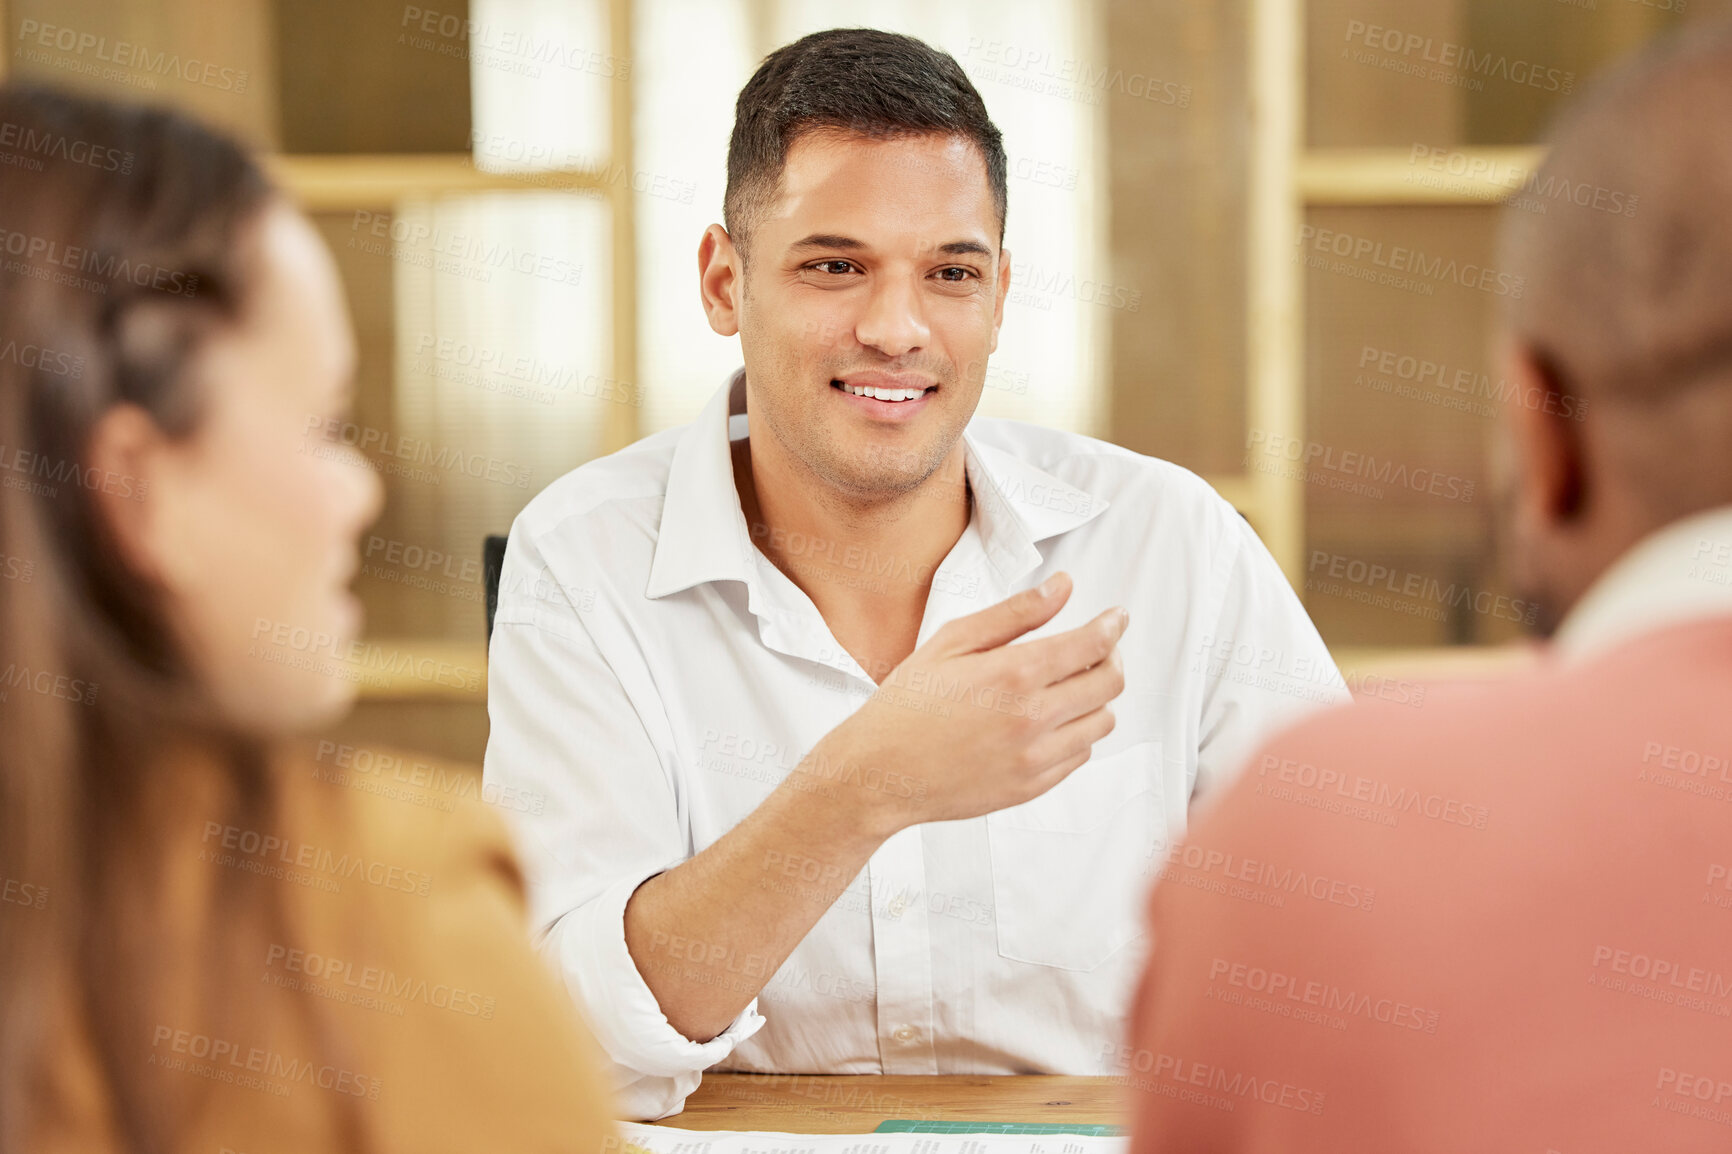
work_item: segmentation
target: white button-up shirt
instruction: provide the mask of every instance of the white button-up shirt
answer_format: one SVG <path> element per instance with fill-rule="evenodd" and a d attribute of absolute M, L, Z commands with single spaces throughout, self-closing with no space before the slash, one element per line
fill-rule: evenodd
<path fill-rule="evenodd" d="M 876 686 L 833 636 L 810 598 L 752 544 L 734 485 L 728 441 L 746 435 L 743 379 L 738 373 L 692 425 L 658 434 L 567 474 L 529 503 L 510 533 L 490 654 L 488 785 L 515 800 L 536 928 L 612 1062 L 625 1115 L 650 1119 L 678 1111 L 707 1068 L 796 1073 L 1106 1073 L 1143 955 L 1141 902 L 1169 842 L 1184 834 L 1188 803 L 1220 785 L 1273 729 L 1317 705 L 1347 699 L 1344 685 L 1291 587 L 1242 517 L 1186 469 L 1089 438 L 1004 420 L 974 418 L 962 438 L 974 507 L 965 531 L 933 575 L 918 639 L 1064 569 L 1075 577 L 1071 601 L 1033 637 L 1074 628 L 1115 604 L 1131 613 L 1121 647 L 1127 690 L 1112 704 L 1118 723 L 1086 764 L 1040 798 L 977 819 L 915 825 L 889 838 L 773 976 L 753 957 L 704 958 L 718 980 L 768 984 L 721 1036 L 697 1044 L 671 1028 L 626 948 L 622 911 L 639 883 L 700 853 L 753 811 L 817 742 L 858 708 Z M 823 550 L 866 581 L 910 579 L 901 560 L 819 542 L 788 542 L 792 552 Z"/>

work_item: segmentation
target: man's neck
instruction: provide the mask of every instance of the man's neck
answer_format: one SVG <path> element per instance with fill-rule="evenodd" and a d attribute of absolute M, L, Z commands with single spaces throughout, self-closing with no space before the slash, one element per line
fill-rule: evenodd
<path fill-rule="evenodd" d="M 731 443 L 735 483 L 753 544 L 812 599 L 834 636 L 875 682 L 880 681 L 915 648 L 932 576 L 966 529 L 972 506 L 961 443 L 937 471 L 914 490 L 873 499 L 844 493 L 795 462 L 784 460 L 773 447 L 754 453 L 749 439 Z"/>

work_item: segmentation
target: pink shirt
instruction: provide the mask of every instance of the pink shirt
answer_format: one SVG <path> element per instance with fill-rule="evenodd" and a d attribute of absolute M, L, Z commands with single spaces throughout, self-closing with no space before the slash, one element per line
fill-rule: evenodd
<path fill-rule="evenodd" d="M 1732 1151 L 1732 616 L 1722 611 L 1632 632 L 1586 656 L 1573 641 L 1530 672 L 1496 683 L 1432 690 L 1419 708 L 1371 702 L 1319 716 L 1269 744 L 1170 858 L 1151 902 L 1153 961 L 1138 992 L 1130 1039 L 1116 1057 L 1137 1098 L 1134 1151 L 1553 1151 Z M 1699 567 L 1687 579 L 1714 583 Z"/>

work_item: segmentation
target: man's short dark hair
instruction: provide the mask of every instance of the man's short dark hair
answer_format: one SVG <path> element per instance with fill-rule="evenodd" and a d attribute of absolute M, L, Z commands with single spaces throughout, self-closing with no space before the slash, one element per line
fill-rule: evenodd
<path fill-rule="evenodd" d="M 881 139 L 930 134 L 957 135 L 973 143 L 982 154 L 999 221 L 1001 244 L 1007 208 L 1007 164 L 1001 134 L 990 118 L 979 94 L 953 56 L 910 36 L 873 29 L 849 28 L 818 31 L 770 53 L 739 94 L 728 156 L 723 222 L 744 256 L 749 231 L 777 193 L 788 150 L 799 137 L 811 131 L 838 130 Z"/>

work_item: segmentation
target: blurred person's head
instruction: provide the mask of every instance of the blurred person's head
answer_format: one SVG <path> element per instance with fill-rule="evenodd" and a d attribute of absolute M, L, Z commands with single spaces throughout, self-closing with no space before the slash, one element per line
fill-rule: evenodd
<path fill-rule="evenodd" d="M 1596 85 L 1554 126 L 1535 186 L 1554 191 L 1543 214 L 1505 210 L 1501 248 L 1505 268 L 1524 278 L 1524 292 L 1504 307 L 1502 358 L 1512 388 L 1504 422 L 1502 516 L 1514 582 L 1543 609 L 1540 627 L 1548 633 L 1602 572 L 1645 535 L 1686 515 L 1732 503 L 1732 27 L 1722 25 L 1658 45 Z"/>
<path fill-rule="evenodd" d="M 40 142 L 35 164 L 0 167 L 0 664 L 0 860 L 6 876 L 30 882 L 50 895 L 43 910 L 8 918 L 0 960 L 0 1146 L 15 1149 L 46 989 L 68 982 L 91 1018 L 123 1134 L 140 1149 L 163 1128 L 166 1106 L 142 1087 L 141 1029 L 149 1003 L 150 918 L 164 846 L 161 771 L 178 757 L 219 766 L 221 806 L 243 827 L 258 829 L 272 814 L 271 742 L 336 717 L 351 702 L 351 683 L 271 642 L 303 631 L 337 649 L 360 625 L 349 591 L 359 532 L 377 511 L 380 483 L 357 455 L 316 435 L 347 409 L 354 349 L 333 264 L 310 224 L 278 196 L 243 148 L 181 116 L 30 89 L 0 88 L 0 119 L 15 139 Z M 239 871 L 223 871 L 213 901 L 229 905 L 212 932 L 237 941 L 270 920 L 275 895 Z"/>
<path fill-rule="evenodd" d="M 981 395 L 989 355 L 996 347 L 1010 275 L 1009 254 L 1003 250 L 1007 164 L 1001 138 L 977 92 L 953 57 L 908 36 L 867 29 L 837 29 L 812 34 L 769 55 L 739 94 L 729 153 L 723 227 L 711 225 L 700 246 L 700 286 L 712 329 L 725 336 L 740 333 L 754 430 L 753 455 L 774 454 L 788 471 L 852 500 L 871 502 L 914 490 L 951 457 Z"/>

